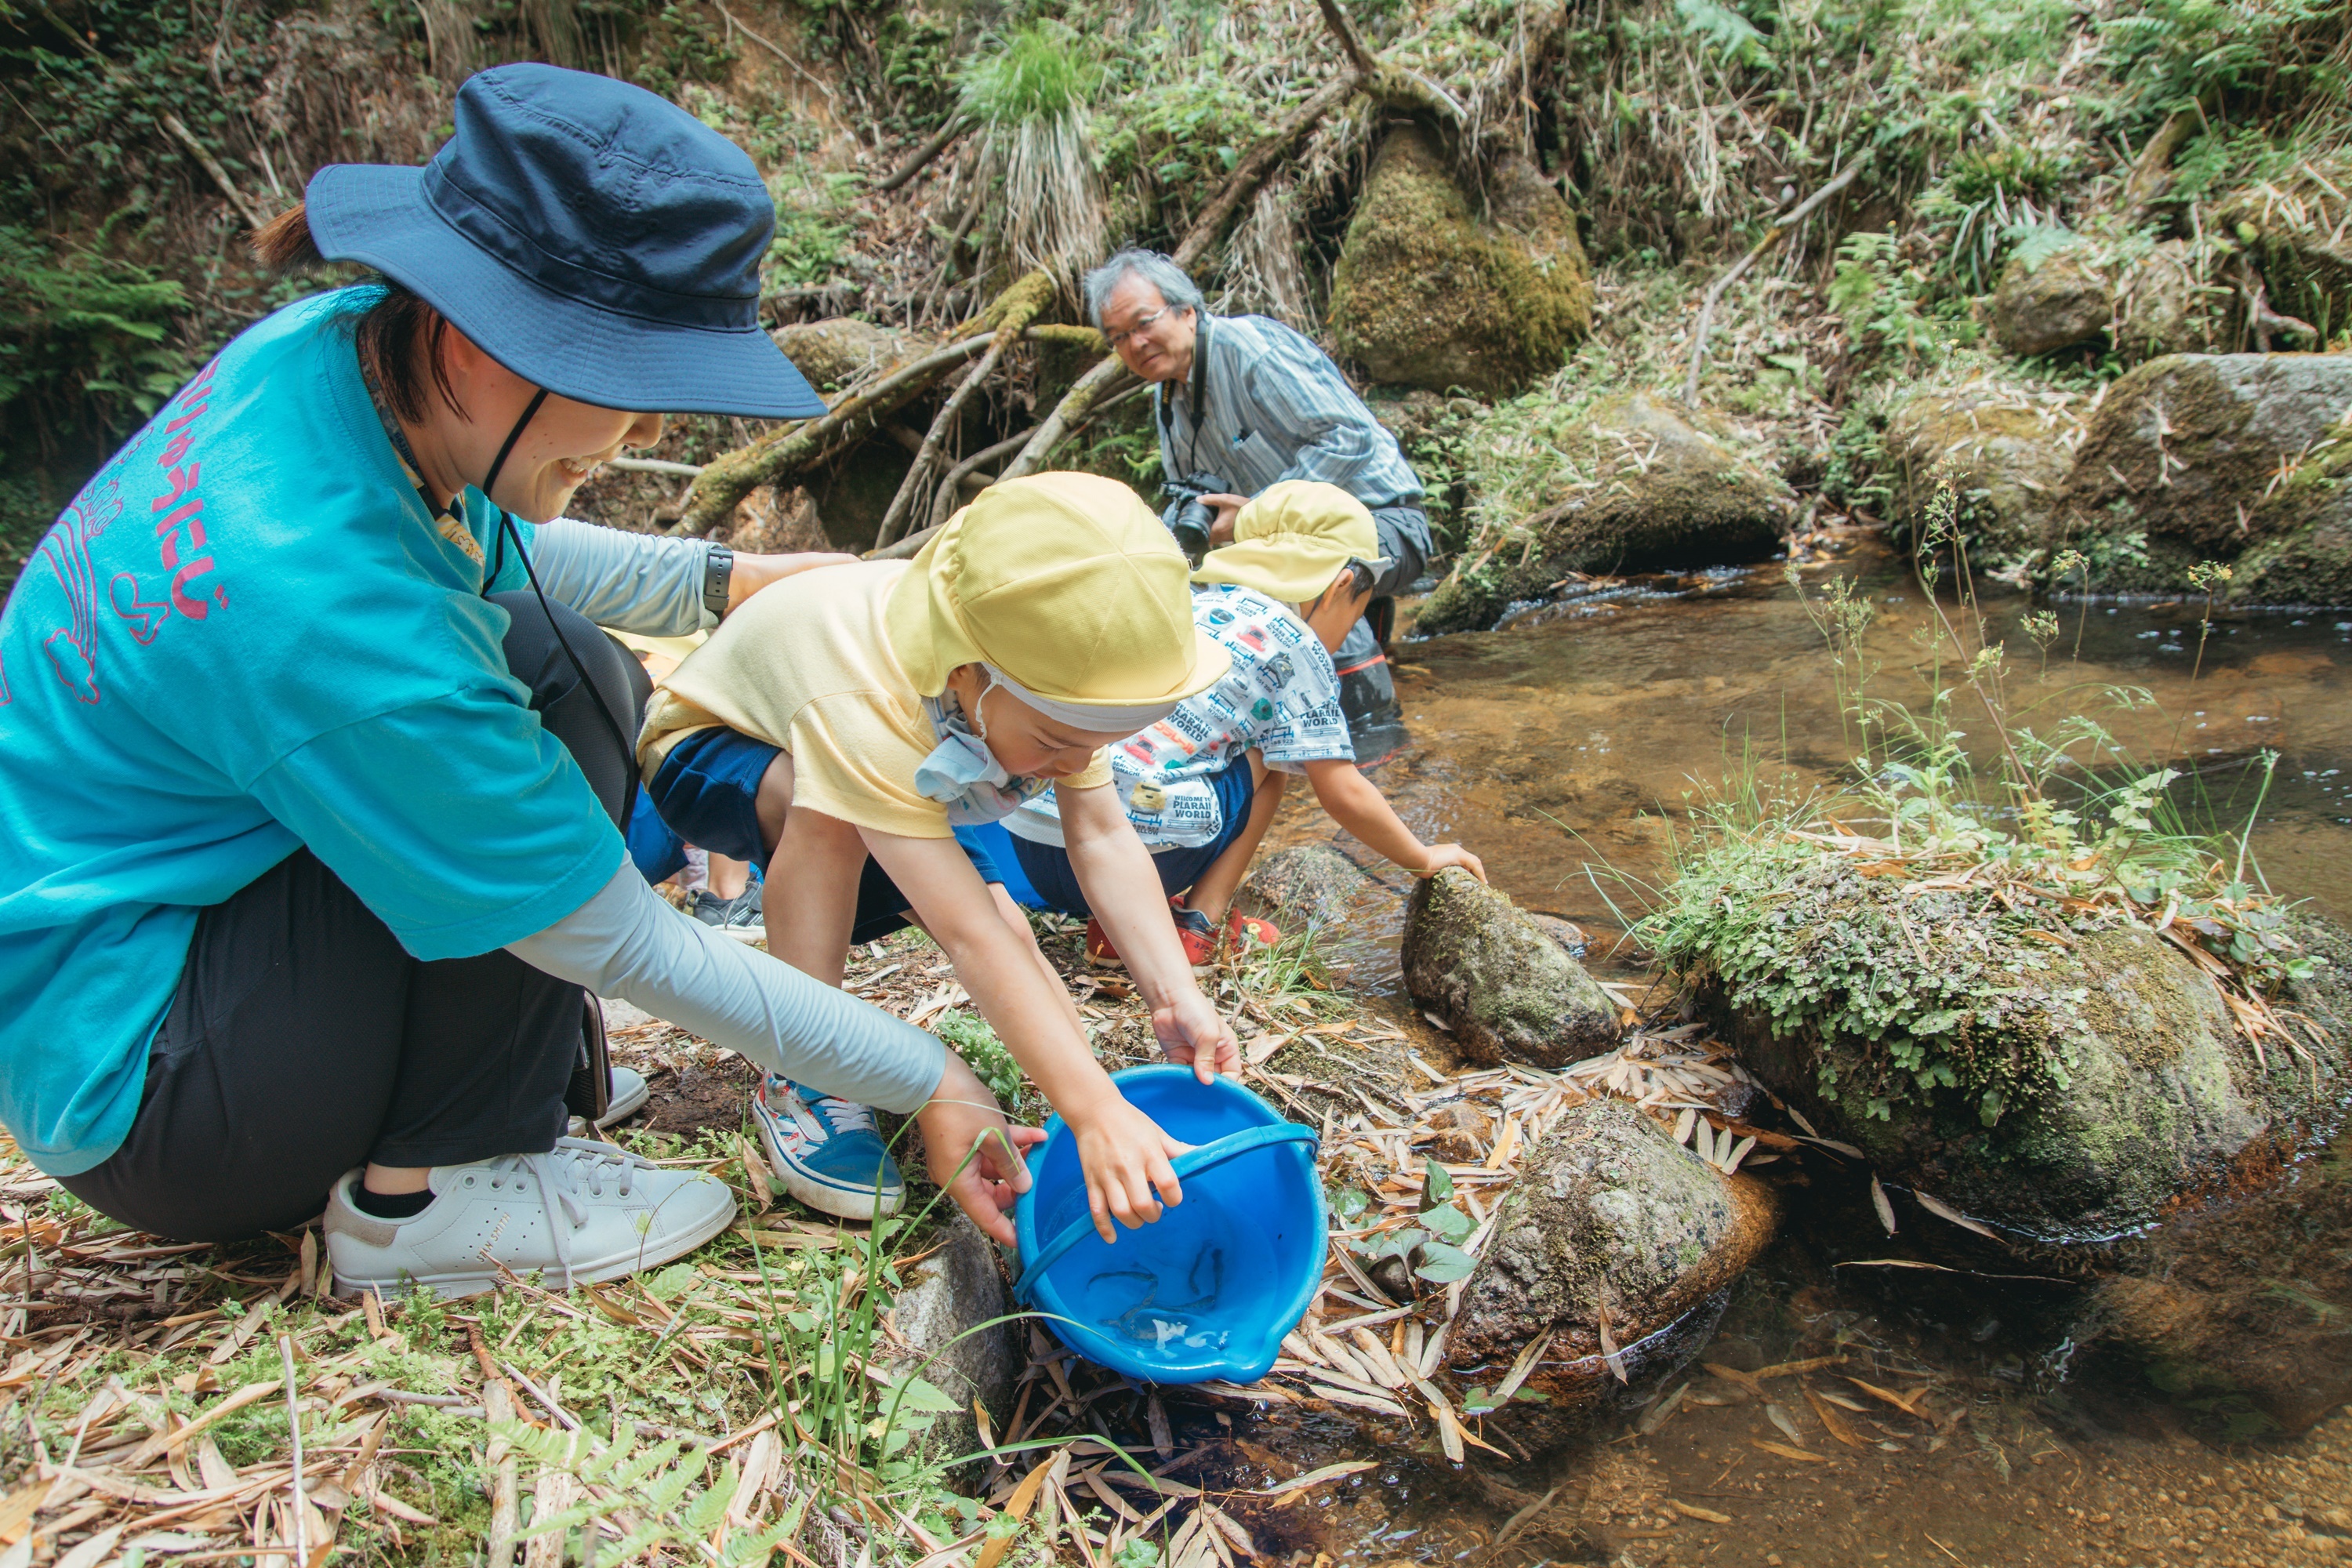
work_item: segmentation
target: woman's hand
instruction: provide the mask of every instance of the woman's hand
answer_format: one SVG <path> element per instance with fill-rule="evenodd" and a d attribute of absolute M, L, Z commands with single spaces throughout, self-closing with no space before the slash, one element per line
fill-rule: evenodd
<path fill-rule="evenodd" d="M 1241 1065 L 1238 1043 L 1229 1024 L 1197 987 L 1181 990 L 1150 1014 L 1154 1032 L 1170 1061 L 1193 1067 L 1199 1082 L 1209 1083 L 1215 1073 L 1237 1075 Z"/>
<path fill-rule="evenodd" d="M 802 572 L 856 563 L 860 558 L 853 554 L 835 552 L 802 552 L 798 553 L 735 554 L 730 576 L 728 612 L 731 614 L 761 588 Z"/>
<path fill-rule="evenodd" d="M 1410 868 L 1416 876 L 1426 878 L 1444 868 L 1453 867 L 1465 869 L 1483 883 L 1487 880 L 1482 863 L 1478 857 L 1458 844 L 1439 844 L 1427 847 L 1422 866 Z"/>
<path fill-rule="evenodd" d="M 1183 1196 L 1172 1167 L 1172 1158 L 1192 1147 L 1168 1137 L 1151 1120 L 1113 1091 L 1077 1115 L 1063 1113 L 1076 1139 L 1096 1229 L 1108 1245 L 1117 1241 L 1111 1218 L 1131 1229 L 1160 1219 L 1164 1205 L 1181 1205 Z"/>
<path fill-rule="evenodd" d="M 1032 1183 L 1023 1154 L 1045 1138 L 1042 1129 L 1010 1125 L 992 1094 L 961 1058 L 950 1053 L 940 1086 L 915 1117 L 924 1137 L 927 1168 L 933 1180 L 983 1232 L 1003 1246 L 1016 1245 L 1016 1230 L 1009 1211 Z"/>

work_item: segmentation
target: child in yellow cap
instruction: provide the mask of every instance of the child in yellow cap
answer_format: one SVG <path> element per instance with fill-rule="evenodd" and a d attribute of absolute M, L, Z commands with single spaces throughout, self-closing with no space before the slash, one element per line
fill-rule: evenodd
<path fill-rule="evenodd" d="M 1050 795 L 1068 827 L 1075 874 L 1124 947 L 1164 1048 L 1206 1078 L 1238 1065 L 1233 1034 L 1196 985 L 1100 749 L 1160 719 L 1226 673 L 1224 648 L 1192 627 L 1182 553 L 1128 487 L 1087 474 L 1045 474 L 992 487 L 950 521 L 912 561 L 860 563 L 781 581 L 745 603 L 656 689 L 638 746 L 642 773 L 657 811 L 688 841 L 768 866 L 763 902 L 770 952 L 836 985 L 849 948 L 917 920 L 946 952 L 971 999 L 1076 1136 L 1097 1228 L 1142 1224 L 1181 1197 L 1170 1161 L 1182 1149 L 1122 1099 L 1093 1056 L 1075 1006 L 986 856 L 953 835 Z M 868 1110 L 770 1076 L 754 1097 L 753 1116 L 788 1191 L 821 1211 L 859 1219 L 897 1208 L 904 1187 Z M 984 1230 L 1010 1244 L 1009 1205 L 1028 1177 L 1013 1149 L 1043 1138 L 1035 1130 L 1009 1130 L 993 1100 L 971 1078 L 971 1116 L 926 1145 L 930 1171 Z"/>
<path fill-rule="evenodd" d="M 1456 865 L 1485 879 L 1481 861 L 1457 844 L 1423 845 L 1355 764 L 1332 658 L 1361 615 L 1381 569 L 1373 521 L 1360 500 L 1329 483 L 1294 480 L 1275 483 L 1238 510 L 1232 545 L 1213 551 L 1194 574 L 1193 625 L 1227 652 L 1230 672 L 1110 751 L 1111 773 L 1173 907 L 1188 957 L 1198 970 L 1213 963 L 1221 944 L 1271 943 L 1280 936 L 1268 922 L 1241 917 L 1230 905 L 1277 809 L 1286 774 L 1304 773 L 1326 812 L 1360 841 L 1415 876 Z M 1005 822 L 1021 868 L 1045 901 L 1075 915 L 1097 914 L 1088 930 L 1087 952 L 1098 963 L 1119 964 L 1126 942 L 1093 905 L 1064 843 L 1066 824 L 1043 798 L 1027 802 Z"/>

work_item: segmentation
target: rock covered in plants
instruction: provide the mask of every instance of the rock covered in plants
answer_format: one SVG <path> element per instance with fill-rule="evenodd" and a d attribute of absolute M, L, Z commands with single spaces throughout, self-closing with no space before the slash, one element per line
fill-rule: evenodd
<path fill-rule="evenodd" d="M 2104 336 L 2113 317 L 2113 300 L 2107 284 L 2081 248 L 2072 248 L 2042 258 L 2036 265 L 2022 258 L 2013 258 L 2004 269 L 1991 302 L 1990 327 L 1995 339 L 2011 353 L 2023 357 L 2048 353 Z"/>
<path fill-rule="evenodd" d="M 1974 570 L 1990 574 L 2045 550 L 2058 500 L 2074 457 L 2069 442 L 2081 429 L 2074 399 L 1979 382 L 1955 389 L 1921 395 L 1901 405 L 1888 419 L 1885 443 L 1896 477 L 1893 520 L 1907 531 L 1920 528 L 1937 488 L 1949 483 L 1958 501 L 1955 521 L 1967 539 Z"/>
<path fill-rule="evenodd" d="M 1702 1007 L 1746 1067 L 1827 1134 L 1858 1146 L 1880 1174 L 2022 1237 L 2070 1243 L 2115 1237 L 2149 1226 L 2180 1200 L 2240 1181 L 2308 1131 L 2315 1078 L 2327 1096 L 2342 1095 L 2346 1067 L 2333 993 L 2318 982 L 2288 990 L 2280 1004 L 2307 1012 L 2326 1041 L 2273 1039 L 2258 1055 L 2212 979 L 2176 944 L 2109 911 L 2073 916 L 2029 903 L 2014 913 L 1982 889 L 1934 886 L 1928 874 L 1791 846 L 1747 876 L 1699 876 L 1678 892 L 1682 910 L 1719 910 L 1662 938 L 1676 962 L 1703 974 Z"/>
<path fill-rule="evenodd" d="M 1329 321 L 1341 353 L 1362 362 L 1375 381 L 1444 391 L 1457 386 L 1484 394 L 1507 394 L 1560 365 L 1568 346 L 1590 326 L 1592 288 L 1573 212 L 1559 191 L 1523 156 L 1503 158 L 1486 181 L 1483 219 L 1427 132 L 1412 124 L 1390 131 L 1375 157 L 1333 273 Z"/>
<path fill-rule="evenodd" d="M 2217 204 L 2210 222 L 2246 248 L 2259 271 L 2271 310 L 2312 327 L 2325 342 L 2336 341 L 2352 322 L 2352 245 L 2345 238 L 2352 206 L 2338 169 L 2333 181 L 2307 161 L 2292 173 L 2246 188 Z M 2321 345 L 2299 335 L 2282 346 L 2314 349 Z"/>
<path fill-rule="evenodd" d="M 1656 1121 L 1621 1100 L 1599 1099 L 1569 1109 L 1526 1157 L 1467 1284 L 1449 1337 L 1446 1360 L 1458 1384 L 1492 1393 L 1530 1342 L 1548 1341 L 1524 1386 L 1544 1396 L 1543 1404 L 1512 1401 L 1488 1420 L 1507 1422 L 1515 1438 L 1532 1451 L 1574 1436 L 1591 1414 L 1672 1373 L 1697 1349 L 1720 1310 L 1723 1293 L 1771 1238 L 1778 1213 L 1773 1189 L 1753 1174 L 1728 1175 L 1675 1140 Z M 1609 1364 L 1601 1333 L 1604 1321 L 1626 1378 L 1622 1384 Z"/>
<path fill-rule="evenodd" d="M 901 1416 L 914 1416 L 924 1428 L 915 1440 L 921 1450 L 941 1459 L 974 1453 L 984 1447 L 972 1409 L 975 1400 L 989 1410 L 999 1430 L 1010 1417 L 1015 1377 L 1027 1363 L 1020 1324 L 997 1321 L 1013 1309 L 992 1244 L 960 1210 L 942 1205 L 944 1239 L 929 1256 L 908 1271 L 908 1280 L 891 1305 L 898 1337 L 886 1368 L 893 1378 L 919 1378 L 954 1405 L 946 1411 L 919 1391 L 900 1402 Z M 969 1479 L 977 1480 L 980 1466 L 964 1467 Z"/>
<path fill-rule="evenodd" d="M 2190 586 L 2189 569 L 2204 560 L 2231 563 L 2248 554 L 2250 571 L 2229 584 L 2231 597 L 2247 603 L 2278 602 L 2282 592 L 2326 583 L 2332 571 L 2322 537 L 2308 540 L 2284 563 L 2269 563 L 2258 552 L 2311 519 L 2305 509 L 2264 507 L 2283 469 L 2294 471 L 2352 406 L 2352 354 L 2168 355 L 2139 366 L 2112 384 L 2088 422 L 2063 496 L 2059 542 L 2090 557 L 2094 588 L 2177 592 Z M 2313 479 L 2333 485 L 2332 474 L 2319 473 Z M 2312 488 L 2304 498 L 2329 493 Z"/>
<path fill-rule="evenodd" d="M 1622 1034 L 1615 1005 L 1554 935 L 1502 892 L 1451 867 L 1419 882 L 1408 909 L 1402 956 L 1405 984 L 1413 1002 L 1444 1018 L 1464 1057 L 1483 1065 L 1507 1061 L 1548 1068 L 1559 1068 L 1609 1047 Z"/>
<path fill-rule="evenodd" d="M 1512 603 L 1546 598 L 1570 572 L 1603 574 L 1757 561 L 1774 555 L 1795 512 L 1794 494 L 1757 452 L 1721 420 L 1643 391 L 1601 398 L 1559 446 L 1582 476 L 1569 499 L 1525 521 L 1527 542 L 1464 564 L 1432 595 L 1414 623 L 1418 632 L 1434 633 L 1490 627 Z"/>

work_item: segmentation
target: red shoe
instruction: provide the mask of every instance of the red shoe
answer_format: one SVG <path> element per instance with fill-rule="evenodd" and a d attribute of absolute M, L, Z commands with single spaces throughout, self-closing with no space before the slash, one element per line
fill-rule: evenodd
<path fill-rule="evenodd" d="M 1225 923 L 1226 937 L 1237 954 L 1256 948 L 1271 948 L 1279 943 L 1283 935 L 1276 927 L 1265 920 L 1244 915 L 1237 910 L 1230 910 Z"/>
<path fill-rule="evenodd" d="M 1171 911 L 1187 962 L 1197 975 L 1213 972 L 1218 960 L 1219 930 L 1205 915 L 1183 908 L 1171 899 Z M 1120 970 L 1126 967 L 1098 921 L 1090 920 L 1087 928 L 1085 952 L 1090 965 Z"/>
<path fill-rule="evenodd" d="M 1091 966 L 1124 971 L 1126 966 L 1097 920 L 1089 919 L 1085 931 L 1085 957 Z"/>

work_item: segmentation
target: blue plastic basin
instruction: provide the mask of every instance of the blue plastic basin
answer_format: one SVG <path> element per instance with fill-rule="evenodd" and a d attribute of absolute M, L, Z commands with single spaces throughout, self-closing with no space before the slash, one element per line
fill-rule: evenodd
<path fill-rule="evenodd" d="M 1265 1375 L 1320 1286 L 1328 1222 L 1314 1155 L 1315 1130 L 1288 1122 L 1257 1095 L 1223 1078 L 1202 1086 L 1187 1067 L 1162 1065 L 1127 1069 L 1112 1078 L 1123 1096 L 1174 1138 L 1198 1146 L 1174 1163 L 1185 1200 L 1139 1229 L 1119 1228 L 1117 1245 L 1105 1244 L 1093 1228 L 1076 1142 L 1058 1115 L 1046 1124 L 1047 1139 L 1029 1158 L 1034 1184 L 1016 1206 L 1022 1300 L 1044 1313 L 1047 1328 L 1066 1346 L 1090 1361 L 1141 1380 L 1172 1385 L 1223 1378 L 1247 1384 Z"/>

